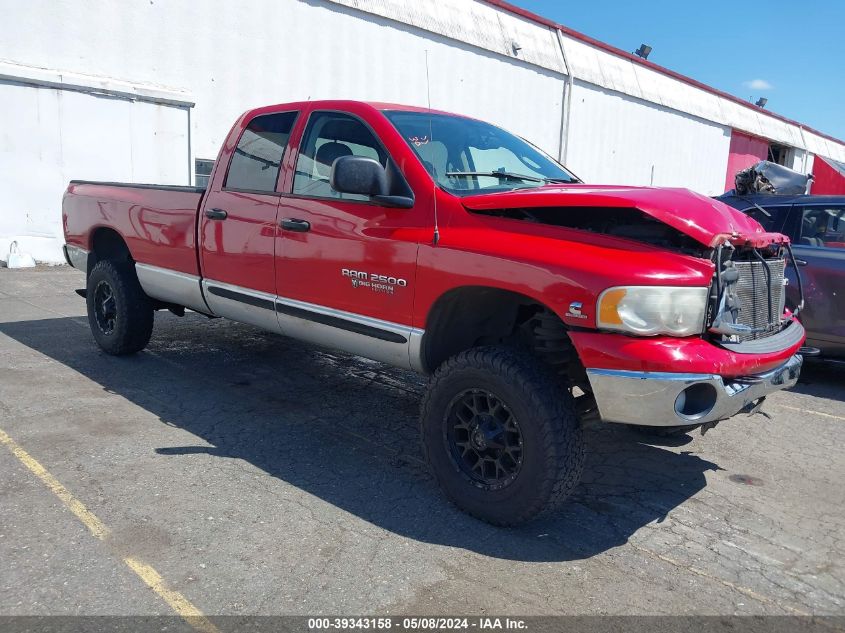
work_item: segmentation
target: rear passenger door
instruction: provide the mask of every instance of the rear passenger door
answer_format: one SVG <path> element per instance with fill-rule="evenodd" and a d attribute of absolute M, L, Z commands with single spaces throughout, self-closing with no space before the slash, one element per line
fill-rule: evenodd
<path fill-rule="evenodd" d="M 257 114 L 237 124 L 225 143 L 232 150 L 229 165 L 217 165 L 200 216 L 200 250 L 204 293 L 209 306 L 215 314 L 273 330 L 279 330 L 274 308 L 275 291 L 275 256 L 277 229 L 277 212 L 280 195 L 277 189 L 281 165 L 297 115 L 295 111 Z"/>
<path fill-rule="evenodd" d="M 795 204 L 790 216 L 788 232 L 793 241 L 793 249 L 801 274 L 805 296 L 805 307 L 801 319 L 807 330 L 809 342 L 826 347 L 831 343 L 845 345 L 845 204 L 828 204 Z M 793 292 L 797 291 L 794 280 L 790 280 Z"/>

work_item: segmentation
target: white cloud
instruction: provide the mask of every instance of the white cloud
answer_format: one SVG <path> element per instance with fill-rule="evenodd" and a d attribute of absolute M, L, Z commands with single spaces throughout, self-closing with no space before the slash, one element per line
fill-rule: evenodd
<path fill-rule="evenodd" d="M 771 90 L 775 87 L 771 83 L 764 79 L 757 78 L 749 81 L 744 82 L 744 86 L 750 89 L 755 90 Z"/>

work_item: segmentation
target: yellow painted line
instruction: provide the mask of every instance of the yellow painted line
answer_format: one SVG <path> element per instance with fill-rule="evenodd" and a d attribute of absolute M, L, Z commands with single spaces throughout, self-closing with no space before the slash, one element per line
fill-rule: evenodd
<path fill-rule="evenodd" d="M 92 535 L 101 540 L 105 538 L 109 532 L 108 528 L 78 500 L 54 477 L 36 460 L 32 457 L 0 428 L 0 443 L 6 445 L 22 464 L 40 479 L 88 529 Z"/>
<path fill-rule="evenodd" d="M 168 588 L 160 575 L 154 568 L 134 558 L 126 557 L 124 561 L 140 578 L 194 629 L 203 633 L 220 633 L 219 629 L 212 623 L 190 602 L 180 593 Z"/>
<path fill-rule="evenodd" d="M 74 514 L 97 539 L 104 541 L 110 532 L 109 528 L 36 460 L 19 445 L 4 431 L 0 428 L 0 444 L 7 446 L 14 456 L 58 497 L 61 502 Z M 183 620 L 200 633 L 220 633 L 219 629 L 210 621 L 186 598 L 179 592 L 168 588 L 164 580 L 154 568 L 132 557 L 123 557 L 123 562 L 154 592 L 172 608 Z"/>
<path fill-rule="evenodd" d="M 845 421 L 845 416 L 836 415 L 807 409 L 780 404 L 776 404 L 778 407 L 804 413 Z"/>

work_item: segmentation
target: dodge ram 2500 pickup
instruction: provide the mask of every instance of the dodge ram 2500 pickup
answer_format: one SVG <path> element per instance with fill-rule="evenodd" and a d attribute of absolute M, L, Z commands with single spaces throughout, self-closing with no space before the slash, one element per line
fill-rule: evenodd
<path fill-rule="evenodd" d="M 794 385 L 800 370 L 804 328 L 785 304 L 785 268 L 792 263 L 789 240 L 724 204 L 686 190 L 586 185 L 534 146 L 497 127 L 468 117 L 404 106 L 346 101 L 314 101 L 262 107 L 241 115 L 225 139 L 207 188 L 71 181 L 62 203 L 67 261 L 87 275 L 85 294 L 92 336 L 105 352 L 118 355 L 141 351 L 150 339 L 156 310 L 191 311 L 239 322 L 431 375 L 420 416 L 423 449 L 442 490 L 459 508 L 500 526 L 520 523 L 559 504 L 578 484 L 583 462 L 582 422 L 587 419 L 661 429 L 707 428 L 740 412 L 755 412 L 768 393 Z"/>

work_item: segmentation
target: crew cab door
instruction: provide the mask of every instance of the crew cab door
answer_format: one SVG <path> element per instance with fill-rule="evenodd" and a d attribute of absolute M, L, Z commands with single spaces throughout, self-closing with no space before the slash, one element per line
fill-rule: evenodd
<path fill-rule="evenodd" d="M 799 317 L 807 330 L 808 344 L 815 344 L 828 350 L 832 347 L 841 346 L 841 351 L 845 355 L 845 204 L 823 203 L 795 204 L 790 215 L 788 232 L 793 241 L 793 251 L 800 270 L 805 296 L 805 309 Z M 796 292 L 795 279 L 790 279 L 791 292 Z"/>
<path fill-rule="evenodd" d="M 329 181 L 332 165 L 339 157 L 354 155 L 373 158 L 385 165 L 390 153 L 365 120 L 349 113 L 333 111 L 312 111 L 309 116 L 297 148 L 298 152 L 289 183 L 290 193 L 282 197 L 279 206 L 280 235 L 276 261 L 277 310 L 283 333 L 407 367 L 409 347 L 419 333 L 411 328 L 419 232 L 408 229 L 426 222 L 424 205 L 418 204 L 410 210 L 377 205 L 364 195 L 340 193 L 332 189 Z"/>
<path fill-rule="evenodd" d="M 217 164 L 200 215 L 200 253 L 204 295 L 209 306 L 216 315 L 278 331 L 278 321 L 275 315 L 275 258 L 277 242 L 277 212 L 280 195 L 277 191 L 280 169 L 297 112 L 273 112 L 259 111 L 247 119 L 243 119 L 234 126 L 220 155 L 222 160 L 230 156 L 228 164 Z"/>

